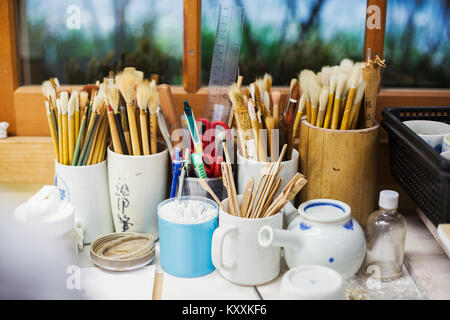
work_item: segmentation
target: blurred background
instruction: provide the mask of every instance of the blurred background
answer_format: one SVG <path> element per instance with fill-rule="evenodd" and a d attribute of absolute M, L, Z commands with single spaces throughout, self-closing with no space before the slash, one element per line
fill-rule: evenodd
<path fill-rule="evenodd" d="M 19 59 L 21 70 L 21 84 L 38 84 L 52 76 L 57 76 L 63 84 L 92 83 L 108 74 L 109 70 L 118 70 L 125 66 L 134 66 L 145 72 L 147 77 L 152 73 L 159 73 L 161 82 L 177 85 L 182 83 L 183 25 L 183 0 L 73 0 L 69 1 L 45 0 L 45 7 L 40 0 L 20 0 L 17 7 L 19 47 Z M 230 3 L 247 8 L 240 59 L 240 72 L 248 82 L 268 71 L 274 78 L 274 85 L 288 85 L 290 80 L 301 70 L 306 68 L 318 71 L 325 65 L 338 64 L 343 57 L 362 61 L 364 40 L 366 0 L 202 0 L 202 85 L 208 84 L 220 3 Z M 388 0 L 386 31 L 385 56 L 389 68 L 384 72 L 383 87 L 448 88 L 450 83 L 450 0 Z"/>

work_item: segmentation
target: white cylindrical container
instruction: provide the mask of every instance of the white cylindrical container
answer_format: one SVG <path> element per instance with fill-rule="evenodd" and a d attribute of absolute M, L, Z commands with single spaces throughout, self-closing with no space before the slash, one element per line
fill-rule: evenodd
<path fill-rule="evenodd" d="M 266 167 L 271 163 L 267 162 L 260 162 L 253 160 L 247 159 L 241 156 L 238 151 L 237 158 L 237 190 L 238 194 L 244 194 L 246 186 L 249 180 L 252 178 L 254 179 L 254 184 L 256 187 L 258 180 L 261 176 L 264 169 Z M 285 178 L 284 182 L 280 187 L 276 196 L 280 194 L 283 189 L 290 181 L 295 175 L 298 171 L 299 159 L 299 155 L 297 150 L 293 150 L 291 160 L 282 162 L 281 164 L 283 167 L 279 175 L 279 178 Z"/>
<path fill-rule="evenodd" d="M 158 144 L 159 153 L 153 155 L 141 156 L 133 156 L 117 154 L 108 148 L 108 172 L 110 196 L 113 219 L 116 232 L 129 232 L 148 233 L 158 240 L 158 221 L 157 210 L 159 203 L 167 198 L 169 173 L 169 155 L 167 149 L 164 144 Z"/>
<path fill-rule="evenodd" d="M 55 186 L 45 186 L 28 201 L 18 207 L 15 211 L 15 216 L 16 220 L 28 226 L 34 232 L 32 236 L 40 236 L 50 248 L 47 249 L 54 253 L 59 262 L 65 265 L 76 265 L 78 262 L 78 256 L 77 235 L 75 229 L 75 220 L 74 209 L 72 205 L 60 200 L 59 191 Z"/>
<path fill-rule="evenodd" d="M 280 298 L 283 300 L 346 300 L 346 295 L 343 277 L 339 273 L 332 269 L 323 266 L 311 265 L 307 265 L 305 266 L 299 266 L 289 270 L 284 275 L 281 282 L 280 293 Z"/>
<path fill-rule="evenodd" d="M 109 199 L 107 169 L 106 161 L 98 164 L 87 166 L 71 166 L 63 165 L 55 161 L 55 186 L 59 187 L 61 199 L 66 201 L 73 205 L 76 219 L 81 225 L 84 231 L 84 244 L 89 244 L 99 237 L 113 232 L 113 226 L 111 216 L 111 209 Z"/>

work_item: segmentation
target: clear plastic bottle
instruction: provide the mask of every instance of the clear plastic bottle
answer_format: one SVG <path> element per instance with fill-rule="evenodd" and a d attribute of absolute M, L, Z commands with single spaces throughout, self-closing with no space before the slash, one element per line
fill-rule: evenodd
<path fill-rule="evenodd" d="M 406 235 L 406 220 L 401 214 L 397 212 L 399 196 L 397 192 L 389 190 L 385 190 L 380 193 L 379 203 L 380 209 L 369 216 L 367 224 L 366 233 L 367 251 L 362 271 L 366 276 L 374 277 L 384 282 L 391 281 L 398 278 L 402 275 L 402 268 L 404 256 L 404 247 Z"/>

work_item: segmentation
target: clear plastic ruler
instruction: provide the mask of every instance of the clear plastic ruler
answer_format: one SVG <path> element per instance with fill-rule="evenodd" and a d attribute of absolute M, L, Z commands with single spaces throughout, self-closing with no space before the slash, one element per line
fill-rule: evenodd
<path fill-rule="evenodd" d="M 209 88 L 206 109 L 206 118 L 211 121 L 222 121 L 227 123 L 232 109 L 231 102 L 228 97 L 229 88 L 232 83 L 236 82 L 243 27 L 245 15 L 245 7 L 237 7 L 230 4 L 222 4 L 219 8 L 219 17 L 217 29 L 213 56 L 210 77 Z"/>

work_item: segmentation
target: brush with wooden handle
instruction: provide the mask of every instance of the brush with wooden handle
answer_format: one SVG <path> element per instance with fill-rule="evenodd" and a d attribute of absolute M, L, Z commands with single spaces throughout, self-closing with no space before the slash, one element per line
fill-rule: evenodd
<path fill-rule="evenodd" d="M 129 155 L 129 153 L 126 140 L 122 126 L 121 116 L 119 110 L 120 96 L 119 91 L 115 85 L 108 85 L 106 88 L 106 94 L 107 100 L 109 105 L 112 110 L 113 121 L 109 120 L 109 125 L 113 142 L 114 152 L 125 155 Z M 108 110 L 108 117 L 111 117 L 109 109 Z"/>
<path fill-rule="evenodd" d="M 143 155 L 150 155 L 150 146 L 149 133 L 147 130 L 147 120 L 148 106 L 149 100 L 151 93 L 151 89 L 148 81 L 142 81 L 137 87 L 137 102 L 140 109 L 140 125 L 142 141 L 143 151 Z"/>
<path fill-rule="evenodd" d="M 140 156 L 141 152 L 137 127 L 133 102 L 136 96 L 135 85 L 135 75 L 129 72 L 125 72 L 116 76 L 116 82 L 121 93 L 126 102 L 126 106 L 128 119 L 130 130 L 132 150 L 134 156 Z"/>
<path fill-rule="evenodd" d="M 294 142 L 297 137 L 298 137 L 298 133 L 300 128 L 301 118 L 302 118 L 306 107 L 307 93 L 305 92 L 304 91 L 300 99 L 298 109 L 295 120 L 293 130 L 293 136 Z"/>
<path fill-rule="evenodd" d="M 340 73 L 342 74 L 337 75 L 336 82 L 336 87 L 334 103 L 332 115 L 331 129 L 336 130 L 338 129 L 338 126 L 340 114 L 341 99 L 343 99 L 342 95 L 346 85 L 347 79 L 347 78 L 346 74 Z"/>
<path fill-rule="evenodd" d="M 334 100 L 335 92 L 337 81 L 337 77 L 335 73 L 336 68 L 333 67 L 332 70 L 332 74 L 330 80 L 329 94 L 327 107 L 326 110 L 325 120 L 324 121 L 323 128 L 328 129 L 331 127 L 332 116 Z"/>
<path fill-rule="evenodd" d="M 78 99 L 78 92 L 74 91 L 70 97 L 68 104 L 68 133 L 69 155 L 69 160 L 67 164 L 68 166 L 72 163 L 74 156 L 75 147 L 76 139 L 75 141 L 76 133 L 75 135 L 76 123 L 75 115 L 76 105 L 78 105 L 79 104 Z"/>
<path fill-rule="evenodd" d="M 152 82 L 151 93 L 148 103 L 149 104 L 150 120 L 150 125 L 151 147 L 151 154 L 155 154 L 158 152 L 157 147 L 157 131 L 158 127 L 157 116 L 156 112 L 158 107 L 160 103 L 160 97 L 158 91 L 156 90 L 156 86 L 154 82 Z"/>
<path fill-rule="evenodd" d="M 62 124 L 62 132 L 63 154 L 63 162 L 64 166 L 69 164 L 69 147 L 68 138 L 69 134 L 68 133 L 68 101 L 69 97 L 68 92 L 64 91 L 60 93 L 60 99 L 59 97 L 60 104 Z"/>
<path fill-rule="evenodd" d="M 317 121 L 316 126 L 322 128 L 324 123 L 325 115 L 327 109 L 329 97 L 329 90 L 328 86 L 323 86 L 320 93 L 319 104 L 319 112 Z"/>
<path fill-rule="evenodd" d="M 361 105 L 364 94 L 365 88 L 366 86 L 364 81 L 362 81 L 358 89 L 355 97 L 355 101 L 352 107 L 351 116 L 350 114 L 351 122 L 351 128 L 352 130 L 356 129 L 359 119 L 360 115 Z"/>
<path fill-rule="evenodd" d="M 160 101 L 160 105 L 166 119 L 168 123 L 168 127 L 170 134 L 176 129 L 180 128 L 177 115 L 175 109 L 172 95 L 171 91 L 170 86 L 166 84 L 161 84 L 163 85 L 158 86 L 158 89 Z"/>
<path fill-rule="evenodd" d="M 341 124 L 340 130 L 348 130 L 351 124 L 351 120 L 350 117 L 352 108 L 358 88 L 362 79 L 362 70 L 359 66 L 355 66 L 350 77 L 348 82 L 350 87 L 348 95 Z"/>
<path fill-rule="evenodd" d="M 87 112 L 87 104 L 89 99 L 88 94 L 87 92 L 83 91 L 80 94 L 80 103 L 81 109 L 85 111 L 82 118 L 78 134 L 74 154 L 71 165 L 74 166 L 78 165 L 77 164 L 78 158 L 79 157 L 82 146 L 82 142 L 84 134 L 86 124 Z"/>
<path fill-rule="evenodd" d="M 54 124 L 51 113 L 49 105 L 49 101 L 46 100 L 45 103 L 47 118 L 50 130 L 52 140 L 55 153 L 57 161 L 59 162 L 59 156 L 58 143 L 56 135 L 56 130 L 55 132 Z"/>

